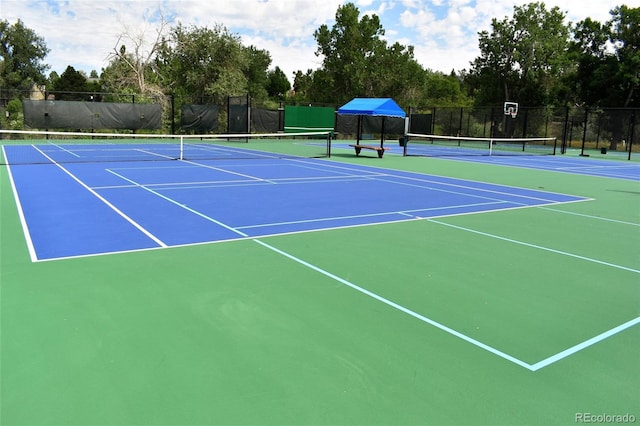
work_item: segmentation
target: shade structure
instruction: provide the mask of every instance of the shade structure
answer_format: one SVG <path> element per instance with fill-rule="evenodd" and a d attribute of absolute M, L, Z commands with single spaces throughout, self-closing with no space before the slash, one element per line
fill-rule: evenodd
<path fill-rule="evenodd" d="M 355 98 L 338 109 L 337 115 L 358 115 L 358 128 L 356 144 L 352 145 L 355 149 L 357 156 L 363 149 L 369 149 L 376 150 L 380 159 L 387 148 L 384 148 L 385 122 L 387 117 L 395 117 L 405 119 L 407 114 L 399 107 L 393 99 L 389 98 Z M 362 138 L 362 116 L 377 116 L 382 117 L 382 123 L 380 135 L 380 147 L 375 147 L 368 145 L 362 145 L 360 142 Z"/>
<path fill-rule="evenodd" d="M 392 98 L 354 98 L 346 104 L 339 108 L 337 112 L 339 114 L 352 115 L 367 115 L 372 116 L 395 117 L 405 118 L 406 116 L 405 112 L 400 108 Z"/>

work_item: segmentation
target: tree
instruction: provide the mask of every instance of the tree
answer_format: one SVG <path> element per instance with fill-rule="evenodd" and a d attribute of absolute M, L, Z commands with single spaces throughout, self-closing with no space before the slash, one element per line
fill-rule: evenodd
<path fill-rule="evenodd" d="M 267 51 L 258 49 L 252 45 L 243 49 L 247 58 L 248 56 L 247 66 L 244 72 L 247 82 L 248 94 L 253 98 L 259 101 L 261 100 L 265 100 L 268 95 L 267 87 L 269 80 L 269 78 L 267 70 L 271 63 L 271 59 L 270 55 Z"/>
<path fill-rule="evenodd" d="M 266 88 L 269 97 L 283 99 L 291 88 L 291 85 L 284 72 L 277 66 L 276 66 L 274 70 L 268 72 L 267 74 L 268 80 Z"/>
<path fill-rule="evenodd" d="M 66 69 L 55 82 L 53 88 L 57 92 L 62 92 L 55 95 L 57 100 L 85 100 L 89 97 L 86 92 L 90 91 L 87 79 L 83 74 L 75 70 L 72 66 L 68 66 Z"/>
<path fill-rule="evenodd" d="M 162 102 L 164 101 L 163 90 L 157 82 L 157 74 L 153 68 L 155 63 L 154 61 L 168 24 L 161 15 L 160 24 L 155 30 L 155 34 L 152 42 L 147 44 L 145 30 L 135 33 L 129 29 L 125 28 L 124 32 L 120 35 L 109 57 L 109 65 L 103 72 L 102 78 L 107 90 L 119 92 L 130 92 L 148 95 Z"/>
<path fill-rule="evenodd" d="M 270 61 L 268 53 L 251 48 L 247 49 L 242 44 L 238 35 L 232 34 L 223 26 L 217 25 L 212 29 L 194 26 L 186 27 L 180 24 L 171 30 L 170 35 L 164 39 L 156 59 L 156 66 L 166 88 L 172 92 L 186 99 L 197 101 L 205 97 L 221 100 L 231 95 L 245 95 L 249 90 L 248 76 L 253 76 L 262 79 Z"/>
<path fill-rule="evenodd" d="M 294 77 L 293 89 L 294 93 L 294 98 L 300 100 L 309 100 L 311 99 L 307 96 L 311 93 L 314 76 L 314 71 L 309 68 L 305 74 L 299 70 L 295 72 Z"/>
<path fill-rule="evenodd" d="M 317 55 L 324 56 L 323 68 L 333 83 L 328 86 L 323 84 L 326 91 L 325 100 L 335 100 L 342 102 L 356 96 L 369 96 L 365 89 L 368 65 L 374 53 L 381 50 L 383 42 L 380 37 L 384 35 L 384 31 L 377 16 L 364 16 L 359 20 L 359 9 L 352 3 L 348 3 L 338 8 L 335 16 L 336 22 L 331 30 L 324 24 L 313 33 L 318 44 Z"/>
<path fill-rule="evenodd" d="M 565 15 L 557 6 L 548 11 L 543 3 L 536 2 L 519 7 L 515 5 L 513 17 L 500 20 L 492 19 L 492 32 L 483 31 L 479 33 L 480 56 L 473 61 L 469 80 L 474 86 L 477 104 L 499 104 L 508 100 L 523 102 L 530 106 L 544 105 L 554 102 L 553 95 L 561 77 L 569 70 L 569 63 L 567 54 L 569 26 L 564 24 Z"/>
<path fill-rule="evenodd" d="M 570 50 L 577 65 L 575 73 L 570 76 L 569 82 L 573 83 L 574 95 L 573 101 L 594 107 L 599 106 L 622 107 L 640 106 L 640 97 L 637 93 L 640 89 L 640 8 L 630 8 L 626 6 L 620 6 L 611 10 L 612 19 L 603 24 L 588 18 L 578 23 L 574 29 Z"/>
<path fill-rule="evenodd" d="M 394 97 L 401 102 L 412 98 L 414 89 L 420 85 L 422 69 L 413 58 L 413 46 L 405 47 L 397 42 L 389 48 L 382 38 L 385 32 L 377 15 L 366 15 L 359 19 L 359 9 L 352 3 L 348 3 L 337 8 L 335 25 L 330 30 L 327 25 L 321 25 L 314 33 L 318 46 L 316 54 L 324 57 L 322 68 L 312 73 L 313 81 L 308 94 L 322 102 L 344 102 L 356 96 L 365 97 Z"/>
<path fill-rule="evenodd" d="M 640 7 L 632 8 L 623 5 L 615 8 L 610 12 L 613 16 L 611 23 L 613 27 L 611 40 L 616 52 L 616 56 L 620 67 L 617 75 L 620 81 L 620 90 L 623 95 L 623 101 L 622 106 L 626 107 L 631 106 L 640 106 L 640 96 L 638 93 L 640 90 Z"/>
<path fill-rule="evenodd" d="M 626 6 L 620 6 L 611 10 L 612 19 L 603 24 L 588 18 L 578 23 L 575 28 L 570 49 L 572 55 L 578 66 L 568 80 L 568 84 L 573 89 L 571 98 L 573 102 L 591 107 L 640 107 L 640 101 L 640 33 L 640 8 L 630 8 Z M 629 126 L 624 114 L 611 114 L 603 125 L 611 134 L 611 149 L 617 149 L 617 143 L 624 139 L 625 130 Z"/>
<path fill-rule="evenodd" d="M 45 71 L 50 67 L 42 63 L 49 51 L 43 38 L 39 36 L 32 30 L 24 26 L 23 22 L 19 20 L 12 26 L 5 20 L 1 20 L 0 25 L 0 87 L 18 90 L 30 90 L 34 84 L 42 84 L 46 83 Z"/>
<path fill-rule="evenodd" d="M 425 80 L 423 88 L 422 97 L 419 106 L 442 107 L 463 106 L 467 106 L 470 102 L 462 90 L 460 78 L 453 72 L 449 75 L 438 72 L 427 71 L 425 74 Z"/>

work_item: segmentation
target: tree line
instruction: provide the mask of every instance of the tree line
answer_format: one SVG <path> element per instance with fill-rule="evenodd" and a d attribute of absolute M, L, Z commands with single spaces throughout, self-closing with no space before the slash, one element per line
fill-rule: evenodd
<path fill-rule="evenodd" d="M 298 70 L 290 81 L 278 66 L 273 67 L 270 52 L 242 44 L 240 37 L 219 24 L 211 28 L 180 24 L 171 27 L 163 20 L 158 27 L 150 50 L 143 49 L 141 38 L 124 32 L 117 40 L 105 68 L 88 76 L 69 65 L 62 74 L 45 74 L 50 67 L 44 62 L 49 51 L 44 40 L 19 20 L 12 24 L 4 20 L 0 21 L 0 89 L 4 93 L 17 93 L 37 85 L 56 93 L 56 99 L 84 99 L 86 93 L 108 93 L 139 94 L 159 99 L 171 94 L 187 102 L 216 102 L 228 96 L 247 95 L 258 102 L 276 104 L 285 100 L 339 105 L 355 97 L 392 97 L 403 107 L 474 106 L 502 105 L 508 99 L 533 107 L 538 106 L 640 107 L 640 9 L 622 5 L 611 8 L 609 21 L 599 22 L 588 18 L 576 23 L 566 22 L 566 14 L 557 7 L 549 8 L 542 2 L 534 2 L 513 8 L 513 16 L 492 19 L 490 30 L 479 32 L 479 56 L 472 61 L 469 68 L 447 74 L 423 68 L 414 57 L 414 47 L 398 43 L 390 44 L 384 39 L 385 31 L 377 15 L 362 15 L 353 2 L 338 6 L 333 26 L 321 25 L 313 34 L 317 44 L 316 54 L 323 60 L 318 69 Z"/>

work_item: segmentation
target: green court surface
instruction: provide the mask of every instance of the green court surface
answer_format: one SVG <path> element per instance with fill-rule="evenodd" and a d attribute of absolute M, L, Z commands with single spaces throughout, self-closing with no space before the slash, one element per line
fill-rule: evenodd
<path fill-rule="evenodd" d="M 585 418 L 640 420 L 640 243 L 640 184 L 636 181 L 428 158 L 358 157 L 334 154 L 333 161 L 391 168 L 582 196 L 591 201 L 302 233 L 211 244 L 31 263 L 6 168 L 1 168 L 0 325 L 1 362 L 0 425 L 547 425 L 578 424 Z"/>

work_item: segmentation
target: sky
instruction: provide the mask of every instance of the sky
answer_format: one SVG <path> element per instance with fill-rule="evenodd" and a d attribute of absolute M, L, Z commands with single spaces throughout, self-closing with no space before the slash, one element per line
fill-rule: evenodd
<path fill-rule="evenodd" d="M 280 67 L 292 83 L 295 71 L 321 68 L 322 59 L 315 55 L 317 47 L 313 34 L 323 23 L 332 28 L 338 7 L 349 2 L 341 0 L 0 0 L 0 18 L 13 24 L 19 19 L 45 41 L 50 52 L 43 62 L 51 66 L 49 70 L 60 74 L 70 65 L 80 72 L 100 71 L 108 65 L 109 54 L 120 45 L 119 36 L 127 34 L 150 43 L 155 39 L 162 17 L 171 27 L 180 23 L 186 26 L 208 27 L 223 26 L 241 38 L 243 44 L 268 51 L 272 59 L 271 69 Z M 470 62 L 479 56 L 478 31 L 491 31 L 491 20 L 513 17 L 514 6 L 521 6 L 533 0 L 351 0 L 360 11 L 360 16 L 376 14 L 380 19 L 387 42 L 414 46 L 414 58 L 426 69 L 448 73 L 470 68 Z M 557 5 L 565 14 L 567 22 L 577 22 L 588 17 L 603 23 L 611 18 L 609 10 L 622 3 L 632 7 L 640 7 L 640 0 L 543 0 L 548 10 Z"/>

